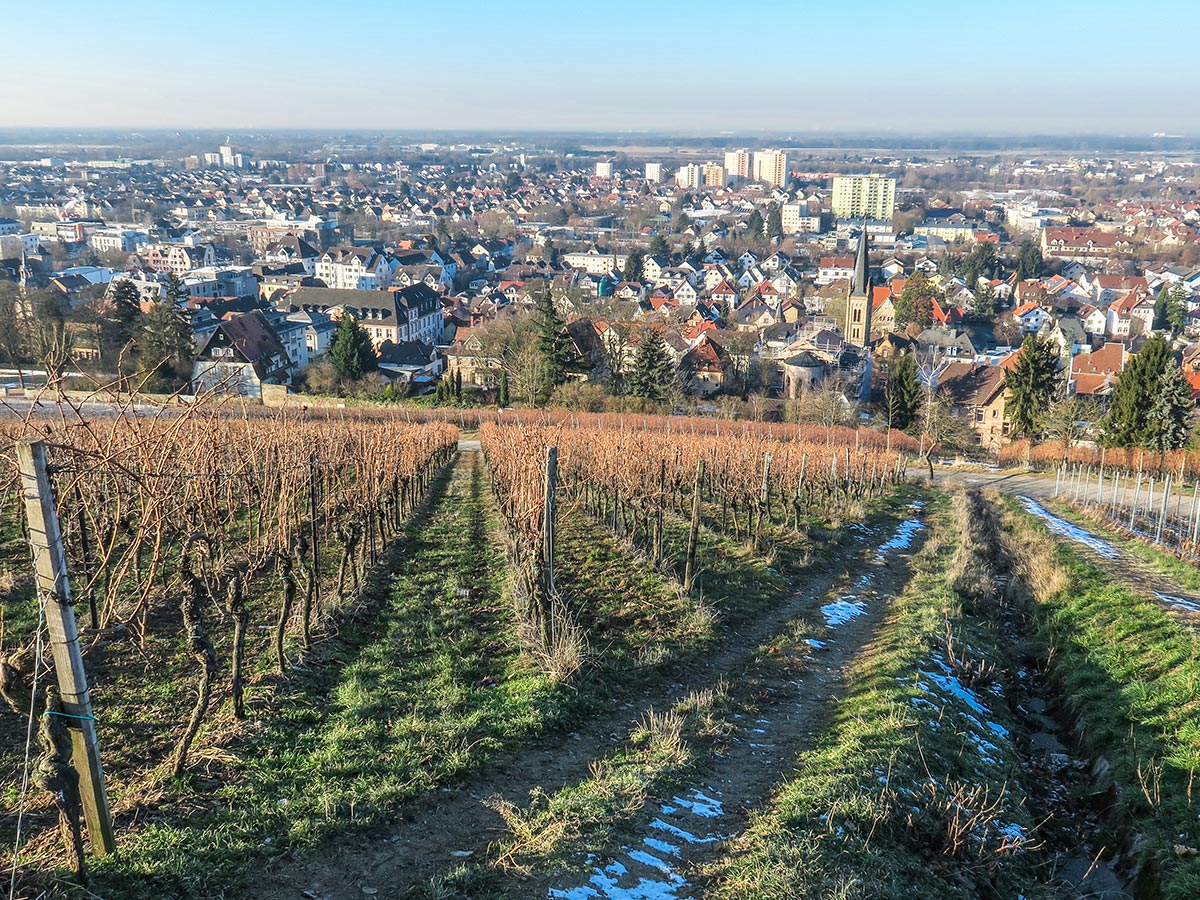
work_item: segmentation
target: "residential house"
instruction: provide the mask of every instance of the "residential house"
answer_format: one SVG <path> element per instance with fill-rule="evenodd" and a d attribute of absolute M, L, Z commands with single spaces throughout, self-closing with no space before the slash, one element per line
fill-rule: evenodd
<path fill-rule="evenodd" d="M 378 348 L 378 367 L 383 374 L 395 380 L 409 384 L 411 393 L 420 393 L 422 387 L 431 384 L 442 371 L 442 361 L 434 347 L 424 342 L 411 340 L 398 343 L 387 341 Z"/>
<path fill-rule="evenodd" d="M 853 280 L 855 258 L 847 255 L 846 257 L 824 257 L 819 260 L 816 284 L 824 286 L 840 280 Z"/>
<path fill-rule="evenodd" d="M 1027 334 L 1037 334 L 1053 318 L 1052 314 L 1035 301 L 1029 301 L 1011 311 L 1011 316 L 1023 331 Z"/>
<path fill-rule="evenodd" d="M 1101 348 L 1092 352 L 1079 354 L 1072 358 L 1068 391 L 1078 396 L 1105 397 L 1110 394 L 1126 362 L 1126 348 L 1122 341 L 1109 341 Z"/>
<path fill-rule="evenodd" d="M 967 362 L 953 362 L 948 365 L 937 380 L 937 389 L 948 398 L 953 413 L 962 416 L 976 432 L 983 447 L 995 451 L 1008 442 L 1011 426 L 1006 410 L 1006 382 L 1007 370 L 1002 366 L 992 366 Z"/>
<path fill-rule="evenodd" d="M 291 382 L 292 362 L 278 336 L 262 312 L 253 311 L 219 322 L 204 342 L 195 359 L 192 378 L 193 390 L 196 394 L 212 392 L 257 398 L 261 398 L 263 384 L 285 385 Z"/>
<path fill-rule="evenodd" d="M 1149 332 L 1153 328 L 1154 314 L 1154 300 L 1149 294 L 1138 289 L 1133 289 L 1109 306 L 1105 333 L 1110 337 L 1117 339 L 1125 339 Z"/>
<path fill-rule="evenodd" d="M 390 285 L 393 272 L 388 259 L 371 247 L 343 246 L 325 251 L 315 262 L 314 273 L 328 288 L 336 290 L 381 291 Z"/>

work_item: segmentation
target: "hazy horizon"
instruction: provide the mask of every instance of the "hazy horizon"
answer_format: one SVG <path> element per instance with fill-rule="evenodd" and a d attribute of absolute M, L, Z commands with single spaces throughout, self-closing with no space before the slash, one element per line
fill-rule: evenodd
<path fill-rule="evenodd" d="M 595 8 L 517 0 L 502 9 L 472 0 L 437 7 L 364 0 L 340 11 L 302 0 L 176 7 L 131 0 L 121 15 L 101 14 L 79 0 L 5 9 L 10 33 L 36 36 L 8 49 L 10 78 L 0 88 L 1 128 L 257 131 L 284 130 L 547 132 L 708 135 L 866 134 L 1023 136 L 1195 134 L 1199 132 L 1185 59 L 1158 51 L 1164 33 L 1189 34 L 1200 21 L 1200 9 L 1181 0 L 1152 0 L 1135 8 L 1108 1 L 1048 5 L 1019 0 L 988 7 L 927 0 L 900 17 L 881 0 L 797 12 L 789 3 L 637 3 L 615 0 Z M 1153 56 L 1153 64 L 1114 64 L 1140 54 Z"/>

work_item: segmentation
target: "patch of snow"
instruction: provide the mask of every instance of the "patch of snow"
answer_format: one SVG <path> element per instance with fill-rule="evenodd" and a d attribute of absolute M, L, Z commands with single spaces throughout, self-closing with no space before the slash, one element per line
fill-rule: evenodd
<path fill-rule="evenodd" d="M 1118 557 L 1118 551 L 1112 545 L 1086 530 L 1052 514 L 1031 498 L 1022 495 L 1017 498 L 1027 512 L 1045 521 L 1051 531 L 1072 540 L 1091 549 L 1105 559 L 1114 559 Z"/>
<path fill-rule="evenodd" d="M 827 646 L 826 642 L 814 638 L 810 638 L 805 641 L 812 649 L 823 649 Z"/>
<path fill-rule="evenodd" d="M 674 802 L 695 815 L 707 818 L 717 818 L 724 815 L 724 810 L 721 802 L 706 795 L 699 790 L 693 789 L 686 800 L 677 796 L 673 798 Z M 762 732 L 759 728 L 754 730 Z"/>
<path fill-rule="evenodd" d="M 925 526 L 921 520 L 911 519 L 900 524 L 891 538 L 879 546 L 875 559 L 882 562 L 890 551 L 910 548 L 915 537 Z"/>
<path fill-rule="evenodd" d="M 724 839 L 719 835 L 712 835 L 701 838 L 694 834 L 660 819 L 654 819 L 648 824 L 652 828 L 670 834 L 690 844 L 696 845 L 714 843 Z"/>
<path fill-rule="evenodd" d="M 833 628 L 841 625 L 866 613 L 866 604 L 862 602 L 856 602 L 849 596 L 821 607 L 821 612 L 825 618 L 828 627 Z"/>
<path fill-rule="evenodd" d="M 680 853 L 680 848 L 668 842 L 651 837 L 647 837 L 642 840 L 645 845 L 661 853 L 677 857 Z"/>
<path fill-rule="evenodd" d="M 630 851 L 628 856 L 632 859 L 642 864 L 659 870 L 665 873 L 671 873 L 672 869 L 671 865 L 659 858 L 647 852 L 639 850 Z"/>
<path fill-rule="evenodd" d="M 1023 842 L 1027 840 L 1027 837 L 1022 826 L 1017 823 L 1008 823 L 997 826 L 997 831 L 1004 837 L 1013 842 Z"/>

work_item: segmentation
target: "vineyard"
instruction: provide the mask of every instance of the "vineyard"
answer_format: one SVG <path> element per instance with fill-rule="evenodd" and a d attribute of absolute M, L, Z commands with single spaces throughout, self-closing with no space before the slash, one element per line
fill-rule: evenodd
<path fill-rule="evenodd" d="M 155 415 L 63 413 L 3 421 L 4 465 L 0 472 L 0 679 L 6 869 L 14 897 L 341 898 L 827 897 L 857 882 L 862 897 L 1127 896 L 1126 885 L 1145 878 L 1183 898 L 1197 866 L 1185 852 L 1169 857 L 1167 828 L 1151 827 L 1156 793 L 1140 805 L 1128 785 L 1141 772 L 1173 786 L 1192 749 L 1190 712 L 1172 717 L 1167 735 L 1158 707 L 1107 708 L 1083 686 L 1069 715 L 1046 701 L 1071 673 L 1055 667 L 1056 654 L 1073 654 L 1079 674 L 1102 666 L 1115 684 L 1141 678 L 1111 653 L 1100 586 L 1093 609 L 1064 608 L 1059 585 L 1083 577 L 1073 557 L 1054 554 L 1021 507 L 977 494 L 948 494 L 906 483 L 912 439 L 889 433 L 680 418 L 529 412 L 464 416 L 294 410 L 268 414 L 203 407 Z M 97 836 L 63 776 L 76 730 L 55 695 L 49 623 L 64 598 L 38 589 L 29 550 L 45 538 L 25 525 L 31 501 L 28 456 L 38 440 L 45 456 L 109 798 L 117 854 L 95 855 Z M 1189 634 L 1159 626 L 1125 641 L 1165 641 L 1164 678 L 1186 685 Z M 1133 759 L 1112 769 L 1124 818 L 1108 821 L 1087 762 L 1113 753 Z M 1164 809 L 1175 841 L 1190 849 L 1190 791 Z M 1077 717 L 1103 715 L 1105 733 L 1075 744 Z"/>

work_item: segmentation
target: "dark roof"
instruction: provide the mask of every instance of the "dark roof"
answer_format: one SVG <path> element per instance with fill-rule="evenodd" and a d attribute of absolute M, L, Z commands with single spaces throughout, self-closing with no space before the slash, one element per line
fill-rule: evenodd
<path fill-rule="evenodd" d="M 256 310 L 222 321 L 208 338 L 198 358 L 209 358 L 210 349 L 219 346 L 231 346 L 241 361 L 251 364 L 260 379 L 266 379 L 275 372 L 288 367 L 290 360 L 277 334 L 262 313 Z M 282 365 L 273 365 L 275 359 L 281 360 Z"/>
<path fill-rule="evenodd" d="M 967 362 L 949 364 L 938 380 L 938 389 L 948 395 L 952 403 L 962 406 L 974 406 L 987 404 L 998 394 L 1004 390 L 1007 371 L 1001 366 L 992 366 Z"/>
<path fill-rule="evenodd" d="M 378 348 L 379 362 L 383 364 L 424 367 L 430 363 L 434 353 L 433 348 L 427 344 L 417 341 L 409 341 L 397 342 L 386 341 Z"/>

